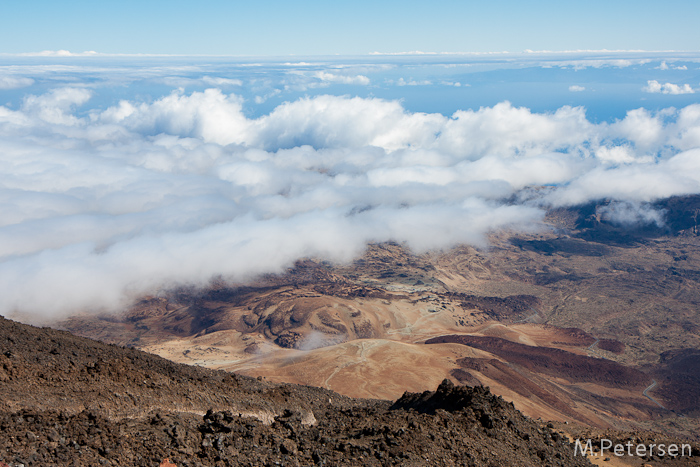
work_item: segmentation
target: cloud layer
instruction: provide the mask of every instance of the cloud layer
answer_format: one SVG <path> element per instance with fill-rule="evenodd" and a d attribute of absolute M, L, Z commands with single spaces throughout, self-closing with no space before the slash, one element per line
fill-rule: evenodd
<path fill-rule="evenodd" d="M 649 93 L 657 93 L 677 95 L 682 94 L 692 94 L 696 92 L 688 83 L 680 85 L 672 83 L 660 83 L 655 80 L 648 80 L 647 85 L 642 90 Z"/>
<path fill-rule="evenodd" d="M 55 318 L 79 311 L 120 309 L 132 298 L 176 284 L 203 285 L 216 276 L 236 281 L 250 280 L 259 274 L 282 271 L 300 257 L 311 256 L 343 262 L 360 254 L 367 242 L 395 240 L 419 252 L 464 243 L 486 246 L 485 234 L 498 228 L 531 228 L 539 223 L 546 207 L 571 205 L 602 198 L 616 200 L 600 215 L 620 223 L 664 223 L 659 214 L 639 207 L 660 197 L 700 192 L 700 104 L 653 113 L 639 108 L 614 123 L 593 124 L 580 107 L 565 107 L 549 113 L 538 113 L 506 103 L 447 115 L 407 112 L 399 101 L 324 95 L 287 102 L 258 118 L 247 118 L 244 99 L 216 88 L 188 93 L 178 91 L 150 103 L 127 99 L 109 108 L 90 107 L 93 92 L 81 87 L 65 87 L 26 97 L 18 110 L 0 106 L 0 208 L 0 314 L 24 313 L 25 319 Z M 531 191 L 514 205 L 512 195 L 541 184 L 551 189 Z M 362 84 L 364 77 L 342 77 Z M 318 79 L 342 79 L 323 75 Z"/>

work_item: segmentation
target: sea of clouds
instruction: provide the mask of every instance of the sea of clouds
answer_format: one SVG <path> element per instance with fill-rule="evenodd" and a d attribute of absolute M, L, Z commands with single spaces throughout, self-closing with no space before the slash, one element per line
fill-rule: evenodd
<path fill-rule="evenodd" d="M 0 314 L 38 321 L 90 310 L 119 310 L 136 297 L 178 284 L 206 285 L 214 276 L 241 283 L 262 274 L 282 271 L 299 258 L 312 256 L 340 263 L 360 256 L 367 242 L 402 241 L 417 253 L 466 243 L 487 248 L 487 233 L 501 228 L 532 229 L 539 225 L 547 208 L 607 199 L 614 201 L 602 214 L 616 223 L 663 222 L 661 214 L 649 209 L 648 203 L 667 196 L 700 193 L 700 104 L 651 112 L 641 108 L 630 110 L 623 119 L 598 123 L 589 120 L 583 107 L 564 106 L 542 114 L 506 102 L 448 115 L 407 111 L 399 100 L 319 94 L 284 102 L 262 116 L 250 117 L 243 97 L 211 77 L 208 90 L 187 92 L 177 89 L 155 100 L 125 99 L 107 107 L 91 106 L 95 91 L 88 86 L 62 85 L 37 94 L 25 94 L 19 106 L 0 107 Z M 30 86 L 33 79 L 14 77 L 2 81 L 6 87 Z"/>

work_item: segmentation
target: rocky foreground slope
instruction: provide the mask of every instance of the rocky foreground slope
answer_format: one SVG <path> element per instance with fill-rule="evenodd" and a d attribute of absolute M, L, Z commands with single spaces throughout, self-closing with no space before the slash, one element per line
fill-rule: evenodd
<path fill-rule="evenodd" d="M 447 380 L 434 392 L 407 394 L 395 402 L 346 398 L 328 390 L 294 385 L 279 385 L 218 371 L 178 364 L 139 351 L 105 344 L 47 328 L 36 328 L 0 318 L 0 465 L 83 466 L 158 466 L 166 459 L 178 466 L 341 465 L 539 465 L 566 466 L 587 465 L 585 458 L 574 456 L 572 445 L 558 433 L 541 426 L 521 415 L 513 406 L 482 387 L 455 387 Z"/>

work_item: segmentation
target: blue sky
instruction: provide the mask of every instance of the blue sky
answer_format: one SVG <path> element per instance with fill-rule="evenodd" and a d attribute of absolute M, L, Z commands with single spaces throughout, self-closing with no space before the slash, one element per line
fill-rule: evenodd
<path fill-rule="evenodd" d="M 332 2 L 313 0 L 291 2 L 264 0 L 256 2 L 205 0 L 197 2 L 176 0 L 164 1 L 63 1 L 36 0 L 3 2 L 0 24 L 0 52 L 17 53 L 64 49 L 76 52 L 91 50 L 104 53 L 267 55 L 365 54 L 377 51 L 481 52 L 496 51 L 600 49 L 697 50 L 700 36 L 697 20 L 700 16 L 700 2 L 683 0 L 655 1 L 493 1 L 489 2 L 457 1 L 377 1 L 361 0 Z"/>

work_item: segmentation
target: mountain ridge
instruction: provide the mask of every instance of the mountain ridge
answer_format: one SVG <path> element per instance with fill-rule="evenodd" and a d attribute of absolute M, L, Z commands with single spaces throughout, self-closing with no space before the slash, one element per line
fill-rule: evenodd
<path fill-rule="evenodd" d="M 445 380 L 429 399 L 437 402 L 441 410 L 425 410 L 409 392 L 393 404 L 389 401 L 351 399 L 323 389 L 286 384 L 276 384 L 219 371 L 178 364 L 134 349 L 105 344 L 52 329 L 29 326 L 0 318 L 1 391 L 0 420 L 0 463 L 10 466 L 29 465 L 240 466 L 275 465 L 461 465 L 486 466 L 498 461 L 502 465 L 525 466 L 543 462 L 559 466 L 587 466 L 587 459 L 573 454 L 573 446 L 564 437 L 522 416 L 513 406 L 483 388 L 456 387 Z"/>

